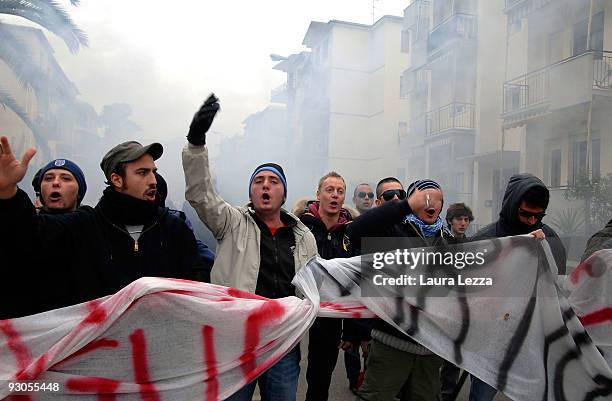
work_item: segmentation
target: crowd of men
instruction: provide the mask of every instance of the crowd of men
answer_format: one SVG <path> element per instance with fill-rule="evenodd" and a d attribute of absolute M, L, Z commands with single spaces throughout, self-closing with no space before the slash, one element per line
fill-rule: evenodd
<path fill-rule="evenodd" d="M 19 185 L 36 150 L 28 149 L 21 160 L 17 160 L 6 137 L 0 137 L 0 217 L 4 224 L 0 234 L 1 254 L 21 264 L 4 270 L 10 282 L 27 287 L 30 295 L 17 301 L 5 292 L 0 297 L 0 319 L 27 315 L 79 303 L 114 293 L 136 279 L 147 276 L 182 278 L 229 286 L 272 299 L 297 295 L 291 283 L 296 271 L 315 255 L 328 259 L 360 255 L 362 237 L 405 237 L 413 239 L 415 246 L 433 246 L 489 238 L 526 234 L 549 241 L 560 274 L 565 272 L 566 253 L 554 230 L 542 222 L 549 202 L 549 191 L 540 179 L 527 173 L 510 177 L 498 219 L 468 238 L 468 229 L 475 217 L 469 207 L 461 202 L 449 205 L 443 219 L 444 196 L 442 187 L 434 180 L 420 179 L 405 187 L 396 177 L 382 178 L 373 189 L 367 182 L 355 186 L 352 199 L 356 210 L 345 205 L 347 187 L 343 176 L 333 171 L 320 178 L 315 195 L 294 205 L 292 214 L 284 209 L 289 184 L 281 165 L 266 162 L 254 170 L 248 183 L 249 204 L 245 206 L 228 205 L 213 187 L 205 137 L 218 111 L 218 99 L 212 94 L 196 113 L 191 124 L 182 157 L 186 183 L 186 198 L 218 242 L 215 254 L 196 237 L 184 213 L 165 207 L 167 185 L 154 164 L 163 154 L 162 144 L 154 143 L 146 146 L 134 141 L 119 144 L 105 154 L 100 164 L 108 185 L 95 208 L 81 204 L 87 189 L 85 176 L 76 164 L 63 158 L 50 161 L 35 174 L 32 184 L 37 197 L 34 205 Z M 349 387 L 360 400 L 452 400 L 457 396 L 460 370 L 382 320 L 317 318 L 309 333 L 306 401 L 326 400 L 340 348 L 343 352 Z M 295 400 L 301 360 L 299 345 L 255 380 L 231 396 L 230 400 L 251 400 L 257 383 L 263 400 Z M 492 400 L 497 391 L 477 377 L 471 377 L 470 400 Z M 612 222 L 590 240 L 584 257 L 611 244 Z M 367 361 L 362 368 L 360 350 Z"/>

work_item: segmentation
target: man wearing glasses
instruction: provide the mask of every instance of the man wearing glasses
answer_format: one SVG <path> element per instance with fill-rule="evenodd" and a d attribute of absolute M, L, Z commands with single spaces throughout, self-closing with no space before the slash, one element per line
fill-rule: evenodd
<path fill-rule="evenodd" d="M 471 240 L 479 240 L 490 238 L 529 234 L 540 239 L 546 239 L 549 244 L 560 274 L 565 274 L 566 262 L 566 252 L 558 236 L 552 228 L 542 222 L 549 202 L 549 191 L 540 179 L 530 174 L 518 174 L 511 177 L 506 188 L 501 209 L 498 220 L 481 229 Z M 497 390 L 472 375 L 469 401 L 491 401 L 495 397 Z"/>
<path fill-rule="evenodd" d="M 373 322 L 371 333 L 372 340 L 368 358 L 364 381 L 356 401 L 392 401 L 400 391 L 402 400 L 436 401 L 439 388 L 439 369 L 443 359 L 384 321 L 376 318 Z M 408 188 L 407 193 L 397 178 L 389 177 L 380 181 L 376 188 L 377 198 L 376 203 L 378 207 L 359 217 L 347 227 L 347 233 L 352 245 L 361 248 L 361 240 L 370 237 L 401 237 L 412 238 L 414 247 L 437 246 L 445 245 L 452 237 L 440 216 L 443 205 L 443 193 L 439 184 L 429 179 L 415 181 Z"/>
<path fill-rule="evenodd" d="M 406 192 L 403 188 L 403 186 L 397 178 L 393 177 L 388 177 L 379 181 L 376 188 L 376 200 L 375 202 L 378 207 L 385 203 L 392 200 L 402 200 L 406 198 Z"/>
<path fill-rule="evenodd" d="M 368 183 L 362 183 L 357 185 L 354 191 L 354 195 L 352 201 L 360 215 L 366 212 L 372 207 L 374 199 L 374 193 L 372 189 Z"/>

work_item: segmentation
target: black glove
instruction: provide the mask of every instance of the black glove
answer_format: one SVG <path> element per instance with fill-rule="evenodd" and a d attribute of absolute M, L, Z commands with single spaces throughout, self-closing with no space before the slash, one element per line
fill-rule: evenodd
<path fill-rule="evenodd" d="M 191 123 L 187 137 L 189 143 L 198 146 L 206 145 L 206 134 L 210 127 L 219 109 L 219 99 L 212 93 L 206 100 L 199 110 L 195 114 Z"/>

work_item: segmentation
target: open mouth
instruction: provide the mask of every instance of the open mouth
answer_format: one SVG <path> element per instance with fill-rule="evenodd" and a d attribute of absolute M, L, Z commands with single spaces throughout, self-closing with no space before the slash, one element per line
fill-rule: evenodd
<path fill-rule="evenodd" d="M 49 196 L 49 200 L 55 202 L 60 200 L 62 196 L 60 192 L 54 191 Z"/>
<path fill-rule="evenodd" d="M 329 205 L 334 208 L 338 207 L 339 206 L 337 201 L 331 201 Z"/>
<path fill-rule="evenodd" d="M 262 196 L 262 200 L 266 201 L 270 201 L 271 199 L 270 195 L 268 193 L 264 193 Z"/>
<path fill-rule="evenodd" d="M 435 209 L 431 208 L 427 209 L 426 208 L 425 213 L 426 213 L 428 217 L 433 218 L 435 214 Z"/>
<path fill-rule="evenodd" d="M 150 190 L 146 192 L 145 191 L 145 196 L 151 198 L 155 198 L 156 193 L 156 189 L 151 189 L 153 190 Z"/>

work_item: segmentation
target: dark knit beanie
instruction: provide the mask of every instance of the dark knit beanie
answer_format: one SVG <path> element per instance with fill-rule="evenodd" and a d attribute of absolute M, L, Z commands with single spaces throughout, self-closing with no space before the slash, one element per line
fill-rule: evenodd
<path fill-rule="evenodd" d="M 281 181 L 283 185 L 284 189 L 284 196 L 286 199 L 287 193 L 287 183 L 285 175 L 283 170 L 281 166 L 277 164 L 273 163 L 264 163 L 256 168 L 252 174 L 249 183 L 249 199 L 251 195 L 251 186 L 254 179 L 256 175 L 263 171 L 270 171 L 277 175 Z"/>
<path fill-rule="evenodd" d="M 408 186 L 407 193 L 407 197 L 410 197 L 416 190 L 435 189 L 441 190 L 441 189 L 440 185 L 436 182 L 432 180 L 428 179 L 421 179 L 423 180 L 419 180 L 415 181 Z"/>
<path fill-rule="evenodd" d="M 79 205 L 83 199 L 86 193 L 87 188 L 86 181 L 84 175 L 82 171 L 78 166 L 78 165 L 71 161 L 66 159 L 56 159 L 51 161 L 39 170 L 38 175 L 38 187 L 35 187 L 35 192 L 37 188 L 40 192 L 40 187 L 43 179 L 46 172 L 53 169 L 61 169 L 71 172 L 78 184 L 79 189 L 78 190 L 77 205 Z"/>

